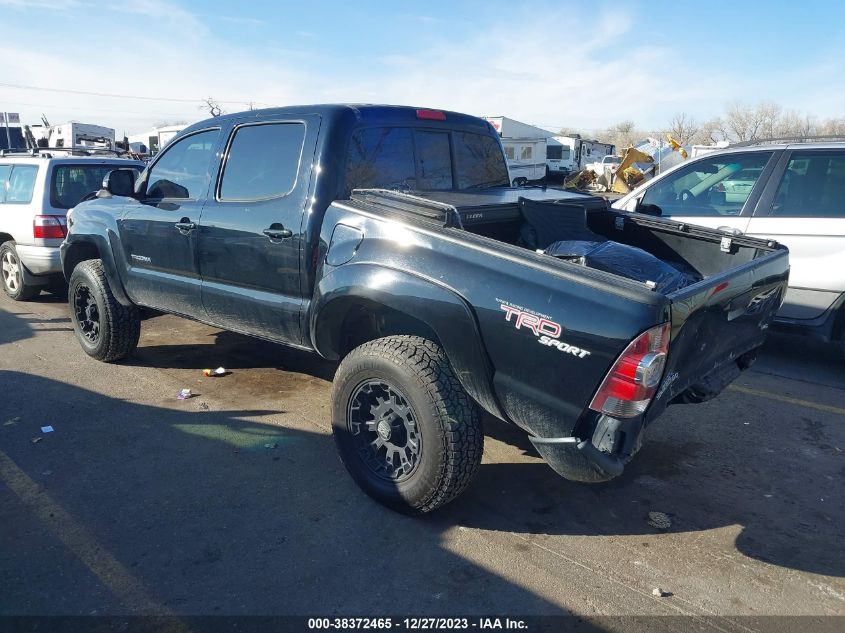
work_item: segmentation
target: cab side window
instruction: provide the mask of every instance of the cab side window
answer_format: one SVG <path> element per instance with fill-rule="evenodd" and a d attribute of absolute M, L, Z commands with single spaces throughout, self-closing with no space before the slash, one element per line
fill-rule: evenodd
<path fill-rule="evenodd" d="M 219 200 L 258 200 L 284 196 L 293 190 L 299 170 L 306 129 L 304 123 L 293 122 L 241 126 L 237 128 L 229 149 L 221 181 Z"/>
<path fill-rule="evenodd" d="M 11 170 L 6 191 L 5 203 L 29 204 L 32 200 L 38 167 L 29 165 L 14 165 Z"/>
<path fill-rule="evenodd" d="M 793 152 L 778 188 L 770 212 L 770 216 L 785 217 L 845 218 L 845 151 L 815 151 Z"/>
<path fill-rule="evenodd" d="M 773 152 L 754 152 L 745 154 L 712 155 L 690 163 L 648 188 L 640 203 L 641 207 L 658 208 L 663 216 L 726 216 L 739 215 Z"/>
<path fill-rule="evenodd" d="M 209 130 L 184 137 L 165 149 L 161 157 L 152 167 L 147 177 L 146 194 L 147 199 L 195 199 L 203 197 L 207 190 L 209 179 L 209 168 L 220 130 Z"/>

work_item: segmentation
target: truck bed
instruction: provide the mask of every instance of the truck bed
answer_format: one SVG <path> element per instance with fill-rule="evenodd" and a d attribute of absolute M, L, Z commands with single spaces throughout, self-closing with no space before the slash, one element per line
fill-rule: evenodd
<path fill-rule="evenodd" d="M 653 306 L 656 321 L 671 321 L 672 329 L 669 358 L 658 396 L 647 411 L 646 420 L 655 418 L 671 401 L 703 399 L 725 386 L 753 361 L 753 351 L 763 342 L 768 325 L 783 297 L 788 271 L 788 250 L 777 242 L 731 236 L 715 230 L 611 209 L 604 199 L 548 188 L 490 189 L 477 192 L 426 192 L 412 195 L 385 191 L 362 190 L 353 192 L 352 203 L 389 218 L 438 227 L 436 232 L 500 257 L 559 277 L 560 283 L 546 276 L 546 304 L 526 306 L 537 310 L 557 304 L 566 317 L 558 319 L 573 340 L 587 341 L 608 336 L 631 310 L 629 302 Z M 584 217 L 588 230 L 604 239 L 636 247 L 696 275 L 695 282 L 664 295 L 648 285 L 620 275 L 555 258 L 519 244 L 526 219 L 521 204 L 526 200 L 544 203 L 559 217 L 549 217 L 549 230 L 557 230 L 568 213 Z M 503 385 L 503 391 L 510 391 L 512 417 L 521 418 L 535 435 L 544 433 L 543 415 L 525 410 L 515 395 L 550 380 L 528 361 L 508 379 L 526 384 Z M 501 264 L 501 289 L 491 285 L 489 293 L 501 293 L 519 277 L 507 263 Z M 613 348 L 621 352 L 622 340 L 609 346 L 605 372 L 614 359 Z M 617 296 L 588 304 L 580 297 L 594 297 L 596 292 Z M 471 305 L 481 303 L 475 288 L 466 291 Z M 528 285 L 519 290 L 527 295 L 531 289 Z M 479 317 L 484 331 L 484 317 Z"/>

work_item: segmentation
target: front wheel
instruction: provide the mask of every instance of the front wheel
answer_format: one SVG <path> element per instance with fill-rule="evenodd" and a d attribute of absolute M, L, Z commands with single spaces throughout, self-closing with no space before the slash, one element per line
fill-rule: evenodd
<path fill-rule="evenodd" d="M 140 334 L 140 314 L 137 306 L 125 306 L 117 301 L 109 285 L 101 259 L 83 261 L 74 269 L 69 282 L 68 297 L 73 325 L 76 336 L 86 353 L 93 358 L 106 362 L 112 362 L 125 358 L 136 348 Z"/>
<path fill-rule="evenodd" d="M 341 459 L 355 481 L 369 496 L 395 510 L 408 514 L 423 514 L 444 505 L 459 495 L 468 485 L 479 466 L 483 449 L 483 436 L 478 408 L 462 388 L 440 347 L 432 341 L 413 336 L 391 336 L 366 343 L 352 351 L 340 364 L 333 385 L 333 434 Z"/>

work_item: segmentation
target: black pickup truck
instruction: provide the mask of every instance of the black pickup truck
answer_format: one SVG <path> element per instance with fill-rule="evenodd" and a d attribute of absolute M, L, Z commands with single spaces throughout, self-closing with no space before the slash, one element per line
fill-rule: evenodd
<path fill-rule="evenodd" d="M 698 403 L 716 395 L 752 362 L 785 292 L 789 252 L 779 244 L 610 209 L 603 199 L 544 188 L 511 188 L 499 137 L 486 121 L 458 113 L 402 107 L 343 105 L 281 108 L 222 116 L 193 125 L 171 141 L 136 181 L 132 170 L 111 171 L 97 197 L 76 207 L 68 217 L 69 234 L 61 249 L 74 328 L 84 351 L 97 359 L 114 362 L 132 353 L 139 339 L 141 305 L 317 353 L 340 363 L 333 384 L 333 427 L 337 448 L 352 477 L 372 498 L 412 515 L 430 511 L 459 495 L 480 464 L 483 445 L 481 410 L 522 428 L 550 466 L 567 479 L 599 482 L 618 476 L 640 446 L 644 428 L 671 403 Z"/>

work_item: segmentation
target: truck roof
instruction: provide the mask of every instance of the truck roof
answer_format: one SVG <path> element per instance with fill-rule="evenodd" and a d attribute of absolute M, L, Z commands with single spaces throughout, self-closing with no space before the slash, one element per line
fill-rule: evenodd
<path fill-rule="evenodd" d="M 467 128 L 476 128 L 480 132 L 496 134 L 491 125 L 486 121 L 478 117 L 452 111 L 423 107 L 369 104 L 315 104 L 313 105 L 297 105 L 238 112 L 203 120 L 185 128 L 179 136 L 208 127 L 210 123 L 222 124 L 234 119 L 241 119 L 245 117 L 252 117 L 258 120 L 265 118 L 311 114 L 318 114 L 325 120 L 339 121 L 348 117 L 359 125 L 375 124 L 384 125 L 396 125 L 404 123 L 421 122 L 451 128 L 457 126 Z M 417 114 L 424 111 L 444 113 L 445 121 L 423 118 Z"/>

